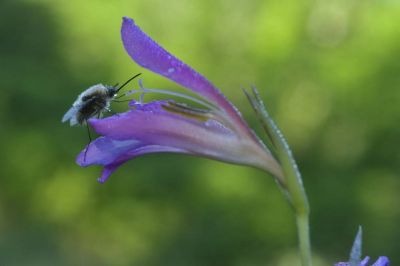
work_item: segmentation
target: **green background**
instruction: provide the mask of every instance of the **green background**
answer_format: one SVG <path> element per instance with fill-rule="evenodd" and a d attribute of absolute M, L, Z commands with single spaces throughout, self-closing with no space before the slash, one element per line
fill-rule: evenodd
<path fill-rule="evenodd" d="M 176 0 L 116 1 L 45 1 L 4 1 L 0 2 L 0 123 L 1 150 L 0 171 L 0 265 L 264 265 L 285 266 L 298 265 L 295 224 L 291 210 L 271 177 L 257 170 L 198 158 L 165 154 L 147 155 L 123 165 L 104 186 L 96 182 L 101 167 L 80 168 L 75 163 L 75 157 L 88 141 L 85 129 L 60 123 L 61 118 L 81 91 L 96 83 L 114 84 L 142 71 L 145 85 L 156 88 L 180 90 L 177 85 L 137 66 L 124 51 L 119 33 L 122 16 L 128 16 L 163 46 L 213 81 L 235 104 L 254 128 L 259 131 L 254 115 L 240 88 L 257 85 L 269 110 L 287 138 L 300 167 L 311 204 L 311 226 L 315 265 L 328 265 L 347 258 L 358 224 L 364 227 L 364 254 L 372 256 L 389 255 L 394 265 L 400 265 L 400 151 L 400 2 L 396 0 L 370 0 L 298 1 L 292 0 L 244 1 L 180 1 Z M 113 104 L 113 110 L 126 110 L 125 104 Z"/>

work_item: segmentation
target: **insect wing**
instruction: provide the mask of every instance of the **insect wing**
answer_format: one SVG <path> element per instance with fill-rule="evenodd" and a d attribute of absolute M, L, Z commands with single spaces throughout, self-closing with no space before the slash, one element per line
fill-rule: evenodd
<path fill-rule="evenodd" d="M 80 109 L 76 106 L 72 106 L 64 115 L 62 119 L 62 121 L 63 123 L 69 120 L 70 120 L 70 125 L 72 126 L 77 124 L 78 123 L 76 118 L 78 110 Z"/>

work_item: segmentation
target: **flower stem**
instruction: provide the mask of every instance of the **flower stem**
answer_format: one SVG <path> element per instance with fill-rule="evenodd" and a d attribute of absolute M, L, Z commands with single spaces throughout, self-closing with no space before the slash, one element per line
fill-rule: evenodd
<path fill-rule="evenodd" d="M 310 266 L 312 265 L 311 256 L 311 247 L 309 235 L 309 216 L 307 213 L 306 215 L 296 214 L 296 220 L 298 233 L 299 245 L 300 252 L 302 265 L 305 266 Z"/>
<path fill-rule="evenodd" d="M 286 181 L 287 186 L 286 189 L 289 201 L 293 208 L 296 220 L 298 233 L 299 249 L 301 257 L 302 266 L 312 266 L 311 255 L 311 251 L 309 227 L 309 204 L 300 173 L 291 151 L 288 145 L 274 122 L 270 118 L 270 122 L 274 132 L 271 134 L 273 137 L 273 142 L 276 148 L 277 156 L 282 166 Z"/>
<path fill-rule="evenodd" d="M 256 89 L 252 88 L 253 95 L 251 95 L 245 91 L 245 93 L 249 100 L 260 121 L 262 126 L 267 134 L 273 150 L 283 170 L 285 181 L 285 185 L 282 189 L 287 197 L 289 202 L 294 210 L 297 226 L 299 242 L 299 247 L 301 258 L 302 266 L 312 266 L 312 261 L 309 228 L 309 206 L 307 196 L 305 191 L 300 173 L 289 146 L 283 136 L 279 129 L 268 113 Z"/>

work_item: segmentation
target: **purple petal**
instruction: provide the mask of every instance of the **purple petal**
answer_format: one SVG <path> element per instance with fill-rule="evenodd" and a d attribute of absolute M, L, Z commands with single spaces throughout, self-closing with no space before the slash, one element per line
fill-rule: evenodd
<path fill-rule="evenodd" d="M 370 258 L 371 257 L 367 256 L 361 261 L 359 266 L 367 266 L 370 259 Z"/>
<path fill-rule="evenodd" d="M 78 165 L 85 167 L 91 165 L 95 164 L 104 165 L 108 165 L 113 163 L 117 160 L 120 155 L 125 153 L 129 151 L 143 146 L 143 143 L 136 140 L 129 140 L 119 141 L 115 140 L 105 137 L 100 137 L 90 143 L 89 146 L 78 155 L 77 160 Z M 86 152 L 86 158 L 84 157 Z"/>
<path fill-rule="evenodd" d="M 232 163 L 244 164 L 249 165 L 263 169 L 267 167 L 270 172 L 277 176 L 281 176 L 282 174 L 279 166 L 272 156 L 266 153 L 258 144 L 247 138 L 242 138 L 216 120 L 209 119 L 205 121 L 169 112 L 162 108 L 166 101 L 155 101 L 138 107 L 130 111 L 103 119 L 93 119 L 89 120 L 90 125 L 95 129 L 97 133 L 113 140 L 124 141 L 137 141 L 144 145 L 155 145 L 165 147 L 173 147 L 181 151 L 195 155 L 219 160 Z M 135 142 L 127 142 L 127 149 L 137 148 Z M 113 156 L 111 159 L 116 160 Z"/>
<path fill-rule="evenodd" d="M 101 183 L 104 183 L 113 172 L 121 165 L 127 161 L 136 157 L 139 156 L 150 153 L 170 152 L 177 153 L 184 153 L 188 154 L 189 152 L 176 148 L 156 145 L 148 145 L 138 141 L 134 140 L 117 141 L 106 137 L 101 137 L 91 142 L 86 151 L 85 149 L 77 156 L 77 163 L 82 166 L 86 166 L 95 164 L 104 166 L 104 168 L 101 177 L 97 180 Z M 86 152 L 86 158 L 85 155 L 85 150 Z"/>
<path fill-rule="evenodd" d="M 368 256 L 364 258 L 357 266 L 367 266 L 367 264 L 370 258 Z M 350 266 L 350 263 L 348 262 L 338 262 L 340 263 L 336 263 L 335 266 Z"/>
<path fill-rule="evenodd" d="M 254 138 L 253 134 L 248 128 L 238 111 L 214 85 L 200 74 L 164 49 L 154 41 L 136 25 L 132 19 L 124 17 L 121 31 L 122 41 L 127 52 L 136 63 L 154 72 L 164 76 L 189 89 L 194 91 L 225 111 L 236 123 L 239 127 L 241 131 Z"/>
<path fill-rule="evenodd" d="M 388 258 L 384 256 L 382 256 L 378 258 L 378 260 L 371 266 L 389 266 L 390 263 Z M 358 266 L 368 266 L 368 263 L 370 259 L 369 256 L 366 256 L 359 264 Z M 348 262 L 338 262 L 340 263 L 336 263 L 335 266 L 350 266 L 350 263 Z"/>
<path fill-rule="evenodd" d="M 146 104 L 142 107 L 114 116 L 98 120 L 94 119 L 90 120 L 90 125 L 95 129 L 98 134 L 103 135 L 116 140 L 137 140 L 143 143 L 165 146 L 175 147 L 193 152 L 197 154 L 220 157 L 229 157 L 229 154 L 224 154 L 223 150 L 230 149 L 235 149 L 238 142 L 237 136 L 231 131 L 216 121 L 208 121 L 204 122 L 167 112 L 162 107 L 163 101 Z"/>
<path fill-rule="evenodd" d="M 390 264 L 390 263 L 389 259 L 385 256 L 382 256 L 378 258 L 378 260 L 371 266 L 389 266 Z"/>

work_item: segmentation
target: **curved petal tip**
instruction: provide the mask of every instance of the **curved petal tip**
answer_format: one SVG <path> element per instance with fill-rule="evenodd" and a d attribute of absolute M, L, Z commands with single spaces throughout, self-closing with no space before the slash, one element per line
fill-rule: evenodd
<path fill-rule="evenodd" d="M 247 127 L 241 117 L 240 113 L 210 81 L 162 47 L 136 25 L 133 19 L 127 17 L 123 17 L 123 21 L 121 29 L 121 36 L 124 48 L 131 58 L 139 65 L 149 70 L 161 75 L 202 96 L 208 101 L 215 104 L 225 111 L 243 127 Z"/>

